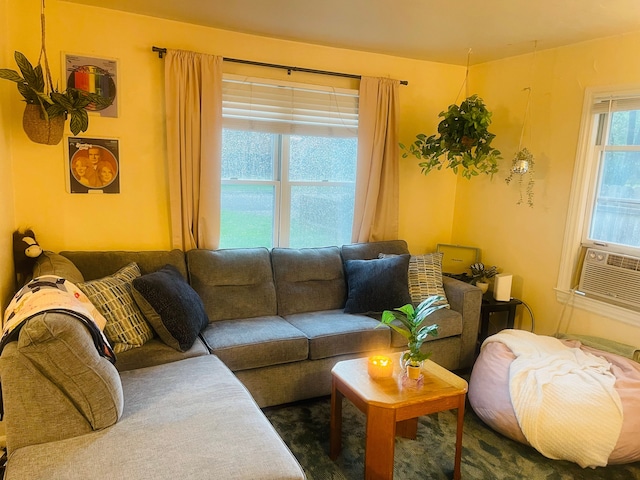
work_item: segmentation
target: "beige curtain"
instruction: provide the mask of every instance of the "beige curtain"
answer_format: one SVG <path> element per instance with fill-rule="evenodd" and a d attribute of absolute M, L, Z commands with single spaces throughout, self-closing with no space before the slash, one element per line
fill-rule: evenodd
<path fill-rule="evenodd" d="M 186 251 L 195 248 L 218 248 L 220 228 L 220 178 L 222 119 L 222 57 L 168 49 L 165 62 L 166 129 L 167 141 L 172 247 Z"/>
<path fill-rule="evenodd" d="M 361 242 L 397 239 L 398 231 L 399 189 L 399 162 L 398 129 L 397 121 L 399 108 L 398 96 L 399 80 L 380 78 L 362 77 L 360 84 L 359 102 L 358 149 L 356 191 L 352 242 Z"/>

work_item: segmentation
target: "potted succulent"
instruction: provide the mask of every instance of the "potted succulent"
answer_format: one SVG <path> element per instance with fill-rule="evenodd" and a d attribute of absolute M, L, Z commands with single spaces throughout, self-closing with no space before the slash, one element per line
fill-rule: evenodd
<path fill-rule="evenodd" d="M 534 196 L 533 188 L 535 184 L 534 175 L 534 171 L 535 163 L 533 153 L 532 155 L 526 147 L 519 150 L 514 156 L 509 174 L 505 181 L 508 186 L 516 174 L 519 183 L 520 197 L 517 203 L 519 205 L 523 203 L 522 187 L 525 174 L 529 176 L 526 188 L 527 200 L 527 204 L 532 208 L 534 204 L 533 200 Z"/>
<path fill-rule="evenodd" d="M 498 272 L 498 267 L 494 266 L 487 268 L 486 269 L 484 264 L 480 262 L 472 264 L 470 267 L 472 276 L 470 283 L 480 288 L 485 294 L 488 289 L 489 285 L 489 280 L 495 276 Z"/>
<path fill-rule="evenodd" d="M 61 93 L 54 87 L 46 62 L 44 71 L 39 63 L 35 68 L 21 52 L 16 51 L 14 57 L 21 73 L 10 69 L 0 69 L 0 78 L 15 82 L 20 93 L 27 104 L 23 118 L 23 128 L 33 142 L 54 145 L 61 141 L 66 117 L 71 116 L 70 125 L 71 132 L 75 135 L 88 129 L 88 114 L 85 108 L 91 104 L 99 106 L 107 106 L 112 100 L 95 93 L 91 93 L 71 87 Z"/>
<path fill-rule="evenodd" d="M 423 362 L 431 356 L 431 352 L 424 352 L 420 349 L 428 336 L 438 336 L 438 324 L 422 325 L 426 318 L 439 309 L 447 307 L 444 305 L 433 305 L 445 299 L 440 295 L 428 297 L 414 309 L 412 304 L 405 305 L 392 311 L 388 310 L 384 311 L 381 318 L 381 325 L 387 325 L 406 338 L 408 345 L 408 350 L 403 353 L 401 359 L 401 365 L 406 369 L 405 374 L 410 378 L 417 380 L 421 377 L 420 368 Z"/>
<path fill-rule="evenodd" d="M 438 126 L 438 135 L 431 135 L 417 134 L 415 142 L 407 147 L 400 143 L 400 147 L 404 150 L 403 158 L 412 155 L 424 161 L 419 163 L 423 174 L 427 174 L 434 168 L 440 170 L 444 166 L 451 169 L 457 174 L 460 168 L 464 177 L 469 179 L 482 173 L 492 175 L 498 171 L 497 161 L 502 158 L 500 151 L 492 147 L 491 143 L 495 136 L 488 131 L 492 114 L 487 109 L 482 99 L 476 94 L 464 100 L 459 106 L 455 104 L 449 106 L 447 110 L 438 114 L 442 119 Z"/>

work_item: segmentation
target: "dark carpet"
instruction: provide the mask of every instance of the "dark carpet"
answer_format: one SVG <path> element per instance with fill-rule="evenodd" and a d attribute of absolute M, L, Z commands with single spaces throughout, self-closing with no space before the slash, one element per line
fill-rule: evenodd
<path fill-rule="evenodd" d="M 343 417 L 342 452 L 335 462 L 328 457 L 329 441 L 330 398 L 322 398 L 290 405 L 266 409 L 265 413 L 303 467 L 309 480 L 362 480 L 364 472 L 364 437 L 366 417 L 347 400 L 343 400 Z M 571 462 L 547 459 L 532 448 L 513 441 L 492 430 L 481 421 L 467 404 L 465 415 L 461 472 L 463 479 L 519 479 L 578 480 L 585 479 L 620 480 L 640 479 L 640 462 L 626 465 L 613 465 L 592 469 L 584 469 Z M 456 410 L 419 417 L 417 440 L 396 437 L 394 472 L 394 480 L 441 479 L 452 478 L 455 446 Z"/>

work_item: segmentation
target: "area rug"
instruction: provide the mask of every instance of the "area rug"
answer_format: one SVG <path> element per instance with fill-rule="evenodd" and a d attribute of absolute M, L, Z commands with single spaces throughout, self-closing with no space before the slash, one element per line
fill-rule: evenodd
<path fill-rule="evenodd" d="M 290 405 L 265 409 L 265 413 L 305 470 L 308 480 L 360 480 L 364 478 L 364 445 L 366 417 L 347 400 L 343 400 L 343 429 L 341 454 L 335 462 L 328 457 L 329 439 L 330 399 L 326 397 Z M 640 480 L 640 462 L 626 465 L 614 465 L 593 469 L 583 469 L 576 464 L 565 461 L 551 460 L 539 454 L 535 449 L 515 442 L 490 429 L 476 416 L 468 404 L 465 413 L 461 472 L 463 479 L 488 479 L 492 480 L 507 479 L 588 480 L 592 479 L 613 480 Z M 394 472 L 394 480 L 452 479 L 455 447 L 456 410 L 419 417 L 417 440 L 396 437 Z"/>

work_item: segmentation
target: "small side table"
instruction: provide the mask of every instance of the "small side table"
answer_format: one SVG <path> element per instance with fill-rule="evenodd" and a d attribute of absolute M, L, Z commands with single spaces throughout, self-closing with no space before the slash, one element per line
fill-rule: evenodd
<path fill-rule="evenodd" d="M 512 297 L 509 301 L 498 301 L 494 299 L 491 293 L 485 293 L 483 297 L 481 308 L 481 318 L 480 331 L 478 340 L 478 344 L 481 345 L 488 335 L 490 317 L 492 313 L 501 312 L 508 312 L 507 321 L 507 328 L 513 328 L 515 319 L 516 310 L 517 306 L 523 303 L 521 300 Z"/>

